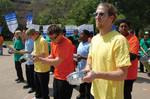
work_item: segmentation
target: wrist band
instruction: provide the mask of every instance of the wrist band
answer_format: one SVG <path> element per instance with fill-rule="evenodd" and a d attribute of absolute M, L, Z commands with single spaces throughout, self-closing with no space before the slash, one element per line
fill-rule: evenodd
<path fill-rule="evenodd" d="M 88 65 L 91 67 L 91 65 L 89 64 L 85 64 Z"/>

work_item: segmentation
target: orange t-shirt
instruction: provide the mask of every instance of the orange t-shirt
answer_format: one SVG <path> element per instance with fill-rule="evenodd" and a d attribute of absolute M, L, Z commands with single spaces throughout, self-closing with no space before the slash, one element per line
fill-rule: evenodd
<path fill-rule="evenodd" d="M 0 36 L 0 45 L 4 44 L 3 43 L 3 38 L 4 37 Z"/>
<path fill-rule="evenodd" d="M 74 53 L 75 54 L 77 54 L 77 47 L 76 49 L 75 45 L 73 45 Z M 77 61 L 73 61 L 74 67 L 75 70 L 76 62 Z"/>
<path fill-rule="evenodd" d="M 92 39 L 92 37 L 89 37 L 88 40 L 90 43 Z"/>
<path fill-rule="evenodd" d="M 139 42 L 137 38 L 137 37 L 132 34 L 128 34 L 130 35 L 126 36 L 127 41 L 128 40 L 130 47 L 130 51 L 129 52 L 133 53 L 137 55 L 138 55 L 139 47 Z M 132 80 L 137 78 L 137 74 L 138 64 L 138 59 L 136 58 L 135 60 L 131 61 L 131 63 L 132 65 L 128 67 L 128 71 L 127 75 L 126 80 Z"/>
<path fill-rule="evenodd" d="M 58 66 L 55 66 L 54 73 L 54 77 L 57 79 L 63 80 L 67 80 L 67 78 L 66 78 L 70 73 L 74 72 L 73 57 L 73 45 L 71 41 L 65 37 L 62 37 L 61 43 L 54 45 L 53 41 L 51 44 L 51 55 L 55 58 L 57 57 L 64 58 L 63 62 Z"/>

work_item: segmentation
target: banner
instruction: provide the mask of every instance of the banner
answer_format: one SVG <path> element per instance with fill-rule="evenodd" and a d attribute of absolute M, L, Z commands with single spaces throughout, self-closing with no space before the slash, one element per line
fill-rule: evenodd
<path fill-rule="evenodd" d="M 4 15 L 6 20 L 6 22 L 10 31 L 10 32 L 14 33 L 18 26 L 16 15 L 15 13 L 11 13 Z"/>
<path fill-rule="evenodd" d="M 86 25 L 85 24 L 78 26 L 76 29 L 80 30 L 79 31 L 79 35 L 81 31 L 84 30 L 88 30 L 90 32 L 91 30 L 94 34 L 94 28 L 93 24 L 89 25 Z"/>
<path fill-rule="evenodd" d="M 70 36 L 70 35 L 74 34 L 74 29 L 78 28 L 77 27 L 77 25 L 68 25 L 70 26 L 65 26 L 66 32 L 66 37 Z"/>
<path fill-rule="evenodd" d="M 39 32 L 40 26 L 41 25 L 30 24 L 29 28 L 34 28 L 35 30 Z"/>
<path fill-rule="evenodd" d="M 113 30 L 117 30 L 117 26 L 114 25 L 112 26 Z"/>
<path fill-rule="evenodd" d="M 1 26 L 0 29 L 0 33 L 1 35 L 2 28 Z"/>
<path fill-rule="evenodd" d="M 47 30 L 50 25 L 43 25 L 43 33 L 45 39 L 47 35 Z"/>
<path fill-rule="evenodd" d="M 29 28 L 29 27 L 32 23 L 33 19 L 33 14 L 28 14 L 27 17 L 27 22 L 26 27 Z"/>

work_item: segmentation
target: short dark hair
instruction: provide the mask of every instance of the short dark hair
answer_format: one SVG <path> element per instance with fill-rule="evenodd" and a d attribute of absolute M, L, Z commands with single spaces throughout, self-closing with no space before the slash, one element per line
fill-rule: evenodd
<path fill-rule="evenodd" d="M 66 30 L 64 29 L 61 31 L 64 33 L 66 33 Z"/>
<path fill-rule="evenodd" d="M 89 37 L 90 37 L 90 32 L 87 30 L 83 30 L 80 32 L 82 32 Z"/>
<path fill-rule="evenodd" d="M 55 24 L 51 25 L 50 25 L 47 30 L 47 35 L 50 35 L 54 34 L 58 35 L 63 32 L 62 31 L 62 30 L 60 26 Z"/>
<path fill-rule="evenodd" d="M 129 28 L 130 26 L 130 22 L 126 19 L 122 19 L 118 22 L 118 26 L 119 28 L 120 24 L 125 22 L 128 26 Z"/>
<path fill-rule="evenodd" d="M 71 36 L 66 37 L 71 41 L 73 45 L 75 45 L 75 41 L 73 37 Z"/>

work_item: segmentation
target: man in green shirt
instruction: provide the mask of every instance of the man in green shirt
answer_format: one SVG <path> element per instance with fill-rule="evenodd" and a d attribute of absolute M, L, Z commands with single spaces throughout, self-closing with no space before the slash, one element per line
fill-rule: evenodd
<path fill-rule="evenodd" d="M 140 42 L 141 54 L 141 56 L 145 55 L 149 56 L 148 55 L 147 53 L 150 51 L 150 43 L 149 32 L 145 32 L 144 35 L 144 40 L 143 38 Z M 140 71 L 143 72 L 144 72 L 144 67 L 142 63 L 140 63 Z M 150 73 L 147 74 L 150 75 Z"/>
<path fill-rule="evenodd" d="M 79 37 L 78 33 L 79 33 L 78 29 L 75 29 L 74 32 L 75 33 L 71 35 L 74 39 L 75 40 L 75 44 L 76 48 L 78 48 L 79 42 Z"/>

